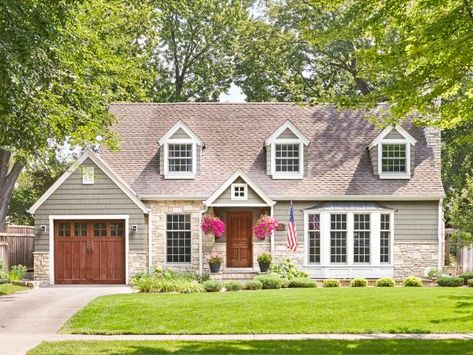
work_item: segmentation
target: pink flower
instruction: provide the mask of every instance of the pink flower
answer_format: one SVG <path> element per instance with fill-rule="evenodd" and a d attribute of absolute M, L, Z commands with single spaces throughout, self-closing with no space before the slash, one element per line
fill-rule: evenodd
<path fill-rule="evenodd" d="M 225 230 L 225 226 L 224 222 L 220 220 L 220 218 L 209 215 L 205 215 L 202 222 L 201 227 L 202 231 L 205 233 L 213 233 L 216 238 L 220 237 L 224 234 Z"/>
<path fill-rule="evenodd" d="M 266 215 L 262 215 L 258 220 L 253 228 L 253 231 L 256 237 L 261 240 L 271 236 L 273 231 L 276 230 L 279 224 L 277 220 L 273 218 Z"/>

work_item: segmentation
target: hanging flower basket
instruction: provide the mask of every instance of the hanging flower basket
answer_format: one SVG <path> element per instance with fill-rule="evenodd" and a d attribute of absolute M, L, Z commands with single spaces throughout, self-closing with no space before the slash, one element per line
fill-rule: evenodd
<path fill-rule="evenodd" d="M 258 238 L 258 239 L 263 240 L 267 237 L 271 236 L 274 230 L 276 230 L 279 224 L 277 220 L 273 218 L 266 215 L 262 215 L 258 220 L 253 228 L 254 235 Z"/>
<path fill-rule="evenodd" d="M 202 224 L 201 225 L 201 229 L 204 233 L 208 234 L 208 233 L 212 234 L 217 238 L 219 238 L 224 234 L 225 230 L 225 226 L 224 222 L 220 220 L 220 218 L 210 215 L 205 215 L 203 218 Z"/>

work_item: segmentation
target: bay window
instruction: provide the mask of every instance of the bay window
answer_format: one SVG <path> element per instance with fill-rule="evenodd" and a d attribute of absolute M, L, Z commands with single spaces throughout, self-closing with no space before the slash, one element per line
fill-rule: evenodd
<path fill-rule="evenodd" d="M 333 263 L 347 263 L 347 214 L 332 214 L 331 217 L 330 244 L 330 261 Z"/>
<path fill-rule="evenodd" d="M 320 263 L 320 214 L 310 214 L 309 217 L 308 233 L 309 235 L 309 263 Z"/>
<path fill-rule="evenodd" d="M 354 214 L 354 263 L 370 263 L 370 214 Z"/>

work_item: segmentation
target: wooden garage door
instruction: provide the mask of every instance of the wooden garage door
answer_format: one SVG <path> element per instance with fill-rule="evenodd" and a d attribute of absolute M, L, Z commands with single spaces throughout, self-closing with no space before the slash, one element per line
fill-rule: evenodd
<path fill-rule="evenodd" d="M 55 282 L 59 284 L 120 284 L 125 283 L 125 222 L 121 220 L 91 221 L 62 221 L 55 221 L 54 227 L 55 247 Z"/>

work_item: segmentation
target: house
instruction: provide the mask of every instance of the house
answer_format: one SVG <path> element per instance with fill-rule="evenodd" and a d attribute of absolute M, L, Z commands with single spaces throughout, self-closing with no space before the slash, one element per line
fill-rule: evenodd
<path fill-rule="evenodd" d="M 121 142 L 119 152 L 102 148 L 96 153 L 89 150 L 30 208 L 35 217 L 36 235 L 34 258 L 35 279 L 51 283 L 128 283 L 132 274 L 159 266 L 203 272 L 209 270 L 204 256 L 214 250 L 224 257 L 223 274 L 252 273 L 258 270 L 256 257 L 263 252 L 271 252 L 276 260 L 289 256 L 314 278 L 401 277 L 412 274 L 423 277 L 430 268 L 442 268 L 443 199 L 444 194 L 440 174 L 440 132 L 433 128 L 419 128 L 408 122 L 382 129 L 369 122 L 364 111 L 338 111 L 330 106 L 307 107 L 286 103 L 182 103 L 140 104 L 118 103 L 110 107 L 118 122 L 113 128 Z M 253 236 L 252 226 L 262 214 L 273 216 L 282 224 L 270 239 L 258 240 Z M 204 235 L 200 229 L 201 219 L 207 212 L 219 216 L 226 224 L 226 234 L 217 239 Z M 286 248 L 287 224 L 291 200 L 294 206 L 299 248 L 294 253 Z M 370 114 L 378 114 L 381 107 Z"/>

